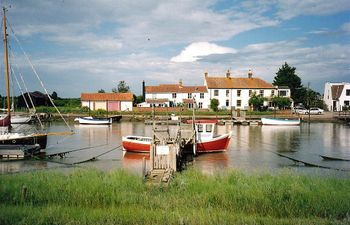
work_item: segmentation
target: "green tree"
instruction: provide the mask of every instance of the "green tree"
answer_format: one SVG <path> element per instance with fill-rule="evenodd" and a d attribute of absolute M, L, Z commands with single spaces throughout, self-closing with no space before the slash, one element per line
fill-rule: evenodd
<path fill-rule="evenodd" d="M 212 100 L 211 98 L 210 104 L 210 108 L 215 112 L 219 111 L 218 110 L 219 102 L 219 100 L 214 98 Z"/>
<path fill-rule="evenodd" d="M 57 92 L 53 91 L 52 95 L 51 93 L 51 98 L 55 100 L 59 99 L 58 98 L 58 96 Z"/>
<path fill-rule="evenodd" d="M 105 90 L 101 89 L 99 91 L 98 89 L 98 93 L 105 93 Z"/>
<path fill-rule="evenodd" d="M 276 96 L 272 98 L 271 101 L 272 102 L 274 106 L 276 106 L 280 109 L 282 109 L 291 105 L 291 101 L 290 98 L 284 97 Z"/>
<path fill-rule="evenodd" d="M 126 81 L 121 81 L 118 83 L 117 92 L 121 93 L 125 93 L 130 91 L 130 87 L 124 82 Z M 113 92 L 113 89 L 112 90 Z"/>
<path fill-rule="evenodd" d="M 134 105 L 136 105 L 143 102 L 143 96 L 142 95 L 138 95 L 140 96 L 133 95 L 133 99 Z"/>
<path fill-rule="evenodd" d="M 286 61 L 285 64 L 280 68 L 279 69 L 274 78 L 273 85 L 280 86 L 287 86 L 290 88 L 291 92 L 291 98 L 295 101 L 293 102 L 298 103 L 302 102 L 303 97 L 303 93 L 301 79 L 295 72 L 297 68 L 289 66 Z"/>
<path fill-rule="evenodd" d="M 255 94 L 257 93 L 252 93 L 254 94 L 250 97 L 249 102 L 250 105 L 253 105 L 253 110 L 257 110 L 256 109 L 260 110 L 262 108 L 263 104 L 266 99 L 262 96 L 258 95 Z"/>

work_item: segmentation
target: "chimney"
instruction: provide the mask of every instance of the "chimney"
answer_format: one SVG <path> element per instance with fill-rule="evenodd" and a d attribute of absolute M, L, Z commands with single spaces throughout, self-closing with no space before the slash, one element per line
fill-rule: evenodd
<path fill-rule="evenodd" d="M 179 82 L 179 86 L 182 86 L 183 84 L 182 79 L 180 79 Z"/>
<path fill-rule="evenodd" d="M 228 70 L 227 69 L 226 78 L 229 78 L 230 76 L 230 70 Z"/>
<path fill-rule="evenodd" d="M 204 74 L 205 78 L 208 77 L 208 73 L 207 70 Z"/>
<path fill-rule="evenodd" d="M 252 78 L 253 73 L 251 69 L 249 69 L 248 74 L 248 78 Z"/>
<path fill-rule="evenodd" d="M 143 102 L 145 102 L 145 82 L 143 79 L 142 86 L 142 90 Z"/>

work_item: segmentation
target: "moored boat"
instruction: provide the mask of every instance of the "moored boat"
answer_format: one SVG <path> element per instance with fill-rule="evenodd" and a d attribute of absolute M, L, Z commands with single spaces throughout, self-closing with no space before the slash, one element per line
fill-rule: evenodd
<path fill-rule="evenodd" d="M 215 135 L 216 127 L 217 120 L 195 120 L 196 140 L 196 153 L 219 152 L 226 151 L 231 138 L 232 132 L 220 135 Z M 150 150 L 152 139 L 151 137 L 134 136 L 126 136 L 122 137 L 122 141 L 123 147 L 125 151 L 134 152 L 149 152 Z M 192 121 L 187 121 L 187 123 L 192 123 Z"/>
<path fill-rule="evenodd" d="M 108 125 L 112 124 L 112 118 L 99 118 L 93 117 L 89 116 L 91 117 L 80 117 L 75 119 L 74 121 L 78 121 L 80 125 L 81 124 L 98 125 Z"/>
<path fill-rule="evenodd" d="M 122 137 L 122 141 L 123 149 L 129 152 L 149 152 L 152 140 L 152 138 L 151 137 L 135 136 L 130 135 L 128 136 L 124 136 Z"/>
<path fill-rule="evenodd" d="M 261 121 L 263 125 L 288 125 L 300 125 L 301 123 L 300 119 L 290 119 L 274 118 L 261 118 Z"/>

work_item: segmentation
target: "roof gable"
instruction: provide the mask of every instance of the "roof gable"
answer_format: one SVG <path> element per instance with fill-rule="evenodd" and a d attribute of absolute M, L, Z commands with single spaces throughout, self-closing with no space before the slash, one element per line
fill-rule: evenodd
<path fill-rule="evenodd" d="M 131 93 L 81 93 L 81 100 L 84 101 L 133 101 L 133 94 Z"/>
<path fill-rule="evenodd" d="M 341 95 L 342 92 L 344 88 L 344 85 L 333 85 L 331 88 L 332 95 L 332 99 L 334 100 L 338 100 Z"/>

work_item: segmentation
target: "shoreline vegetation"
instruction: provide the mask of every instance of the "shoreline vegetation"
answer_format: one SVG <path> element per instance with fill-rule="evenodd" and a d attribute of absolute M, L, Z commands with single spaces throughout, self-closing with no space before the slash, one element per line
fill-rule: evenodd
<path fill-rule="evenodd" d="M 110 172 L 104 172 L 93 169 L 77 169 L 67 172 L 53 170 L 0 176 L 0 224 L 139 224 L 350 224 L 350 180 L 346 179 L 313 177 L 305 175 L 299 175 L 290 170 L 284 170 L 276 174 L 245 174 L 241 171 L 232 170 L 221 174 L 214 175 L 205 175 L 192 168 L 175 175 L 168 187 L 147 186 L 140 177 L 124 170 L 118 170 Z"/>
<path fill-rule="evenodd" d="M 150 111 L 136 112 L 138 111 L 118 111 L 108 112 L 104 110 L 97 110 L 89 112 L 87 109 L 78 107 L 58 107 L 63 116 L 69 119 L 73 119 L 77 117 L 88 116 L 104 117 L 108 116 L 117 115 L 121 115 L 123 116 L 122 120 L 127 121 L 142 121 L 147 120 L 152 118 L 152 112 Z M 277 112 L 269 111 L 251 111 L 241 112 L 242 117 L 248 120 L 255 120 L 264 117 L 293 118 L 300 118 L 304 121 L 309 121 L 309 115 L 302 115 L 294 114 L 289 110 L 282 110 Z M 237 112 L 232 112 L 229 110 L 221 110 L 216 112 L 208 110 L 196 110 L 196 118 L 201 119 L 210 119 L 229 120 L 233 117 L 237 117 Z M 156 117 L 166 120 L 173 113 L 177 115 L 177 116 L 181 115 L 185 119 L 191 119 L 193 114 L 192 110 L 186 109 L 180 112 L 176 111 L 172 111 L 169 107 L 167 111 L 157 112 L 155 113 Z M 315 122 L 335 122 L 339 121 L 333 116 L 338 112 L 326 112 L 321 115 L 310 115 L 310 121 Z M 38 107 L 37 110 L 38 113 L 50 113 L 53 117 L 53 119 L 60 118 L 59 114 L 51 107 Z"/>

